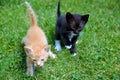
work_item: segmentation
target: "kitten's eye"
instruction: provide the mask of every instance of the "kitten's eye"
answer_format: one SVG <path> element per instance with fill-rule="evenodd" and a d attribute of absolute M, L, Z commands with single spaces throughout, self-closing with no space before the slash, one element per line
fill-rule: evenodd
<path fill-rule="evenodd" d="M 41 61 L 44 61 L 44 59 L 41 59 Z"/>
<path fill-rule="evenodd" d="M 34 59 L 32 61 L 36 62 L 38 60 Z"/>

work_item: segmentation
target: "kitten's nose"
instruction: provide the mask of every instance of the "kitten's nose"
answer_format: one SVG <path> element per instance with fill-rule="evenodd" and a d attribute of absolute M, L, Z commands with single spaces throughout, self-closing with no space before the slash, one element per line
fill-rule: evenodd
<path fill-rule="evenodd" d="M 41 66 L 41 63 L 39 62 L 37 62 L 37 66 Z"/>
<path fill-rule="evenodd" d="M 39 64 L 37 64 L 37 67 L 42 66 Z"/>
<path fill-rule="evenodd" d="M 43 66 L 43 63 L 37 63 L 37 66 Z"/>
<path fill-rule="evenodd" d="M 37 62 L 38 65 L 40 65 L 40 62 Z"/>

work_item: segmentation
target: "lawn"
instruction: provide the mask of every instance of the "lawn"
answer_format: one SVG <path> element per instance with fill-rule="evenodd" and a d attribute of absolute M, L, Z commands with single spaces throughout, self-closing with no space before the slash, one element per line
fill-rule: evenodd
<path fill-rule="evenodd" d="M 57 52 L 54 48 L 55 25 L 56 21 L 57 1 L 58 0 L 26 0 L 30 3 L 34 10 L 37 16 L 39 26 L 44 30 L 46 35 L 48 39 L 49 45 L 50 43 L 52 47 L 52 51 L 57 55 L 57 59 L 48 59 L 43 68 L 37 68 L 35 71 L 35 75 L 36 76 L 32 77 L 26 75 L 26 67 L 25 56 L 26 56 L 22 46 L 21 45 L 21 41 L 24 36 L 26 33 L 30 25 L 30 20 L 26 6 L 24 3 L 26 1 L 22 0 L 0 0 L 0 80 L 120 80 L 120 1 L 118 0 L 61 0 L 61 10 L 62 14 L 64 14 L 68 11 L 72 13 L 86 14 L 90 14 L 90 17 L 88 22 L 81 34 L 78 40 L 78 43 L 76 48 L 77 52 L 77 56 L 73 57 L 70 54 L 68 50 L 64 48 L 64 45 L 61 52 Z"/>

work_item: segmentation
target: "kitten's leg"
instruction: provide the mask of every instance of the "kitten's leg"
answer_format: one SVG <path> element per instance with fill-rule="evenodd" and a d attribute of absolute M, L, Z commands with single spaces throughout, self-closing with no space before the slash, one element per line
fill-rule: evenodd
<path fill-rule="evenodd" d="M 72 47 L 71 43 L 69 39 L 68 34 L 62 34 L 62 37 L 66 48 L 69 49 Z"/>
<path fill-rule="evenodd" d="M 29 76 L 29 73 L 31 77 L 32 75 L 33 77 L 34 73 L 33 65 L 27 56 L 26 60 L 27 64 L 27 73 Z"/>
<path fill-rule="evenodd" d="M 25 44 L 25 41 L 26 37 L 24 37 L 21 42 L 21 44 Z"/>
<path fill-rule="evenodd" d="M 71 44 L 72 42 L 72 47 L 70 49 L 70 53 L 73 55 L 71 56 L 76 56 L 76 52 L 75 54 L 76 50 L 75 52 L 75 47 L 77 40 L 78 36 L 74 36 L 72 39 Z"/>
<path fill-rule="evenodd" d="M 61 49 L 60 39 L 60 35 L 57 31 L 56 33 L 56 37 L 55 42 L 55 49 L 58 51 L 62 50 Z"/>
<path fill-rule="evenodd" d="M 70 52 L 72 56 L 76 56 L 75 45 L 76 44 L 72 44 L 72 47 L 70 48 Z"/>
<path fill-rule="evenodd" d="M 50 51 L 49 52 L 49 56 L 52 58 L 56 58 L 56 55 L 54 54 Z"/>

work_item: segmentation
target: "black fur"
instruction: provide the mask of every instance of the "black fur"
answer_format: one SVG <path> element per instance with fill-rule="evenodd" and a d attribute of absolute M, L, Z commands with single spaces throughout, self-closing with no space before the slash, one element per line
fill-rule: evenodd
<path fill-rule="evenodd" d="M 60 0 L 58 0 L 58 6 L 57 10 L 58 8 L 57 12 L 57 16 L 58 18 L 61 14 L 60 9 Z"/>
<path fill-rule="evenodd" d="M 76 14 L 72 14 L 69 12 L 68 11 L 65 15 L 61 15 L 60 8 L 60 0 L 58 0 L 58 5 L 57 14 L 56 29 L 56 40 L 60 40 L 62 37 L 63 43 L 64 41 L 65 46 L 70 46 L 71 45 L 73 46 L 69 49 L 71 54 L 74 54 L 75 52 L 75 45 L 80 32 L 81 31 L 82 31 L 84 27 L 88 20 L 89 16 L 89 14 L 84 15 Z M 71 39 L 70 41 L 70 35 L 71 37 L 72 33 L 74 33 L 74 35 Z"/>

